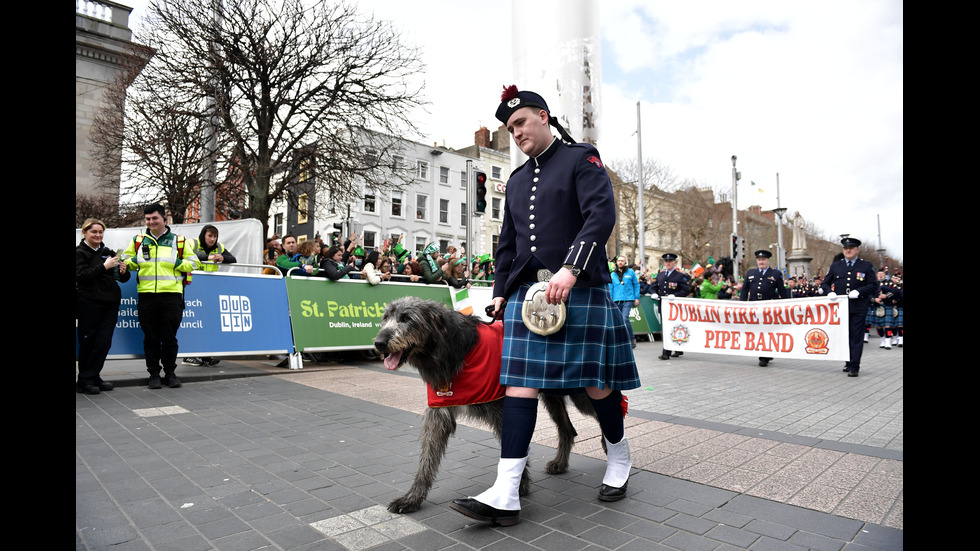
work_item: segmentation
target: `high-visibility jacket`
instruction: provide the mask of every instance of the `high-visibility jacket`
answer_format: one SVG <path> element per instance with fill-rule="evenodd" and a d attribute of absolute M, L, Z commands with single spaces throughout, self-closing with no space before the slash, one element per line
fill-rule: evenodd
<path fill-rule="evenodd" d="M 220 254 L 224 255 L 226 252 L 226 248 L 222 243 L 218 242 L 213 250 L 209 251 L 204 251 L 201 239 L 193 240 L 193 251 L 199 262 L 199 269 L 203 271 L 216 272 L 218 271 L 218 264 L 209 262 L 207 263 L 202 261 L 202 256 L 205 261 L 209 254 Z"/>
<path fill-rule="evenodd" d="M 155 238 L 149 233 L 142 233 L 135 236 L 123 254 L 129 269 L 137 272 L 137 293 L 182 293 L 185 282 L 190 283 L 190 274 L 198 265 L 197 258 L 193 251 L 193 245 L 180 236 L 173 234 L 168 226 L 166 230 L 159 238 Z"/>

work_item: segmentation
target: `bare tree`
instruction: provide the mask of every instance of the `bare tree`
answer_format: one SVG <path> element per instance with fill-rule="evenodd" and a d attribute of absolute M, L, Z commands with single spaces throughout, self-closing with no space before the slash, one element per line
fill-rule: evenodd
<path fill-rule="evenodd" d="M 106 223 L 108 227 L 129 227 L 141 225 L 143 219 L 142 207 L 130 205 L 120 206 L 116 196 L 109 194 L 92 194 L 76 193 L 76 227 L 81 227 L 87 218 L 97 218 Z"/>
<path fill-rule="evenodd" d="M 122 194 L 138 201 L 165 203 L 175 223 L 182 223 L 187 209 L 199 196 L 202 184 L 207 183 L 206 164 L 214 149 L 208 142 L 208 123 L 200 117 L 197 105 L 185 103 L 171 88 L 169 74 L 153 71 L 141 72 L 153 58 L 153 49 L 135 44 L 123 62 L 116 80 L 107 87 L 104 105 L 94 120 L 92 134 L 95 173 L 107 189 L 119 189 Z"/>
<path fill-rule="evenodd" d="M 214 123 L 227 145 L 218 152 L 232 179 L 241 182 L 248 196 L 249 213 L 267 228 L 269 207 L 276 198 L 290 199 L 293 186 L 315 184 L 318 196 L 339 204 L 360 195 L 362 185 L 383 192 L 405 186 L 388 168 L 397 152 L 397 138 L 416 133 L 408 114 L 421 104 L 419 89 L 410 84 L 423 69 L 417 50 L 404 46 L 391 24 L 358 14 L 352 6 L 323 0 L 237 0 L 220 3 L 212 0 L 150 0 L 145 32 L 135 38 L 156 51 L 136 81 L 166 82 L 166 100 L 174 99 L 173 108 L 159 107 L 163 112 L 192 116 L 196 123 L 184 125 L 188 133 L 203 134 L 200 124 Z M 172 138 L 180 129 L 160 130 L 161 134 Z"/>
<path fill-rule="evenodd" d="M 606 166 L 619 178 L 612 177 L 618 206 L 618 230 L 616 234 L 617 245 L 614 253 L 619 254 L 624 248 L 622 240 L 629 244 L 635 255 L 639 240 L 639 225 L 640 215 L 638 185 L 640 178 L 640 173 L 636 159 L 614 160 Z M 674 218 L 668 198 L 668 193 L 678 187 L 678 180 L 669 166 L 652 159 L 643 162 L 643 220 L 645 233 L 657 233 L 664 230 L 673 224 Z M 645 255 L 637 255 L 636 260 L 642 263 Z"/>

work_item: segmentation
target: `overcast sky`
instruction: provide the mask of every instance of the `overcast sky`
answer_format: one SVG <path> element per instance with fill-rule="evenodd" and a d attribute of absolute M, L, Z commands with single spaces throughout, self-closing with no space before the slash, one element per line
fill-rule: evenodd
<path fill-rule="evenodd" d="M 882 244 L 890 256 L 903 258 L 903 3 L 895 0 L 830 0 L 822 2 L 609 0 L 601 2 L 602 68 L 599 150 L 606 162 L 636 158 L 636 103 L 641 103 L 644 160 L 654 159 L 670 167 L 676 175 L 718 189 L 731 187 L 731 155 L 738 156 L 740 209 L 756 203 L 766 210 L 777 207 L 776 177 L 779 173 L 780 204 L 813 223 L 831 238 L 845 232 L 865 239 L 865 247 L 877 248 L 879 217 Z M 402 29 L 404 42 L 419 46 L 427 69 L 425 90 L 429 113 L 418 115 L 422 142 L 437 142 L 457 149 L 472 144 L 474 132 L 482 125 L 494 130 L 499 124 L 493 117 L 502 85 L 512 83 L 511 6 L 508 1 L 430 0 L 359 0 L 355 4 Z M 534 10 L 534 1 L 522 0 L 520 16 L 537 17 L 547 26 L 552 18 Z M 136 7 L 130 26 L 137 26 L 143 1 L 121 0 Z"/>

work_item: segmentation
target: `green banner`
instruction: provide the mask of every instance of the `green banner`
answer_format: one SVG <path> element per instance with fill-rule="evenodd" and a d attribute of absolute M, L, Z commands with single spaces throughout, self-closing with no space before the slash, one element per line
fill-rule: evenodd
<path fill-rule="evenodd" d="M 630 310 L 629 320 L 631 324 L 634 335 L 639 334 L 645 334 L 650 332 L 649 325 L 642 309 L 642 304 L 639 306 L 633 306 Z"/>
<path fill-rule="evenodd" d="M 662 330 L 662 325 L 658 310 L 658 306 L 659 300 L 655 301 L 649 296 L 644 295 L 640 297 L 640 304 L 638 309 L 640 310 L 646 327 L 643 331 L 638 330 L 638 325 L 634 320 L 633 324 L 634 332 L 638 332 L 660 333 Z M 634 311 L 638 310 L 634 307 Z"/>
<path fill-rule="evenodd" d="M 363 280 L 347 280 L 333 281 L 323 278 L 287 277 L 286 284 L 294 342 L 298 351 L 317 351 L 367 349 L 372 347 L 387 303 L 403 296 L 412 296 L 444 303 L 451 308 L 453 303 L 449 287 L 442 285 L 428 285 L 387 282 L 374 286 Z"/>

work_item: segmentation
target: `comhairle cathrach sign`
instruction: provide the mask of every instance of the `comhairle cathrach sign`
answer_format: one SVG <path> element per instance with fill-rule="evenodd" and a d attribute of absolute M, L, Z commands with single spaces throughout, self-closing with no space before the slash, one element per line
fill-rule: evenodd
<path fill-rule="evenodd" d="M 848 301 L 846 297 L 834 299 L 819 297 L 796 299 L 743 302 L 664 297 L 662 307 L 663 339 L 667 350 L 720 354 L 842 361 L 847 361 L 849 357 L 847 320 L 848 316 Z"/>

